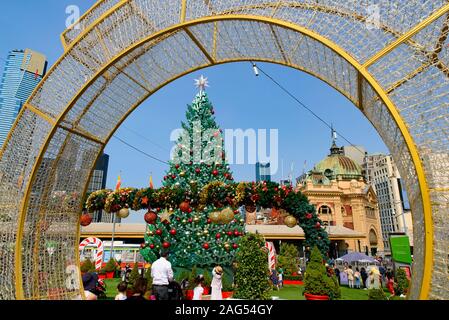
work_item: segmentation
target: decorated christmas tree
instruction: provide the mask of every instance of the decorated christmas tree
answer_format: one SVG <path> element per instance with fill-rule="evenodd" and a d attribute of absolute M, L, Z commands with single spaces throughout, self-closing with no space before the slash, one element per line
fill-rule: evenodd
<path fill-rule="evenodd" d="M 214 110 L 205 91 L 208 80 L 202 77 L 197 82 L 200 91 L 188 107 L 186 114 L 187 121 L 182 123 L 182 131 L 174 148 L 170 166 L 164 178 L 162 191 L 158 190 L 162 202 L 168 198 L 174 199 L 173 206 L 162 208 L 149 208 L 149 212 L 144 216 L 147 223 L 147 230 L 141 252 L 146 261 L 153 262 L 158 258 L 160 251 L 165 249 L 170 251 L 170 260 L 175 267 L 204 267 L 219 264 L 223 266 L 231 266 L 241 237 L 244 233 L 244 221 L 232 199 L 225 196 L 228 192 L 230 196 L 232 186 L 227 184 L 233 181 L 233 177 L 226 159 L 222 133 L 214 118 Z M 220 192 L 220 197 L 208 193 L 209 189 Z"/>

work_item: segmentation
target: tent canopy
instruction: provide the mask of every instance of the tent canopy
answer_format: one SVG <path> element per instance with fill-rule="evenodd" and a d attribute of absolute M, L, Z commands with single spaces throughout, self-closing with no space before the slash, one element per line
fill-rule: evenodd
<path fill-rule="evenodd" d="M 335 260 L 351 263 L 354 262 L 364 262 L 373 263 L 378 262 L 373 258 L 368 256 L 362 253 L 356 252 L 351 252 Z"/>

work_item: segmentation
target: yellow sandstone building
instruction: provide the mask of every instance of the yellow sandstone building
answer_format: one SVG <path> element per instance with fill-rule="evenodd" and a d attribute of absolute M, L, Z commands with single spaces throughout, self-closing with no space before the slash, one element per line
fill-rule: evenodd
<path fill-rule="evenodd" d="M 330 230 L 336 227 L 343 230 L 351 229 L 357 236 L 334 238 L 330 232 L 330 237 L 332 241 L 331 251 L 339 255 L 349 251 L 357 251 L 373 255 L 382 254 L 384 250 L 378 206 L 377 197 L 372 187 L 365 182 L 361 166 L 350 158 L 343 155 L 341 150 L 334 142 L 328 156 L 317 164 L 310 172 L 299 180 L 298 187 L 317 208 L 319 216 Z"/>

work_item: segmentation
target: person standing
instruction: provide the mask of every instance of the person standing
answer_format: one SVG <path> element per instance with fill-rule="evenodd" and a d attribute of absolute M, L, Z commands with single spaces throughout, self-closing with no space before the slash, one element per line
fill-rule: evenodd
<path fill-rule="evenodd" d="M 340 275 L 340 271 L 337 266 L 336 268 L 335 266 L 334 272 L 337 278 L 339 285 L 341 285 L 340 281 L 341 283 Z"/>
<path fill-rule="evenodd" d="M 278 282 L 279 288 L 283 288 L 283 270 L 281 267 L 278 272 Z"/>
<path fill-rule="evenodd" d="M 211 294 L 211 300 L 221 300 L 223 299 L 222 292 L 222 278 L 223 270 L 221 266 L 217 266 L 213 269 L 212 273 L 213 277 L 211 284 L 211 289 L 212 287 Z"/>
<path fill-rule="evenodd" d="M 352 269 L 352 265 L 348 265 L 350 266 L 344 271 L 347 273 L 348 283 L 350 288 L 354 288 L 354 271 Z"/>
<path fill-rule="evenodd" d="M 355 273 L 354 272 L 355 286 L 358 290 L 359 289 L 361 288 L 360 283 L 361 285 L 361 275 L 359 270 L 357 266 Z"/>
<path fill-rule="evenodd" d="M 168 295 L 169 284 L 173 279 L 173 272 L 171 264 L 168 260 L 169 255 L 168 251 L 163 251 L 160 258 L 153 263 L 151 267 L 151 276 L 153 280 L 153 294 L 157 300 L 169 300 L 169 293 Z"/>
<path fill-rule="evenodd" d="M 362 284 L 365 289 L 367 289 L 367 282 L 366 284 L 368 276 L 368 275 L 365 268 L 363 267 L 362 266 L 360 274 L 361 273 Z"/>
<path fill-rule="evenodd" d="M 278 278 L 277 273 L 275 269 L 273 269 L 271 275 L 271 280 L 274 287 L 279 291 L 279 289 Z"/>

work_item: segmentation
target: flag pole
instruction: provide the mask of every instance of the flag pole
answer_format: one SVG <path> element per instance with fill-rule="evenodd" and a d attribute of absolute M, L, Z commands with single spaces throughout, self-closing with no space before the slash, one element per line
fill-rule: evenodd
<path fill-rule="evenodd" d="M 114 254 L 114 243 L 116 224 L 116 214 L 118 213 L 113 212 L 112 215 L 112 221 L 113 225 L 111 241 L 111 259 L 114 259 L 115 261 Z M 120 189 L 121 183 L 121 171 L 120 171 L 116 187 L 116 191 L 118 191 Z"/>

